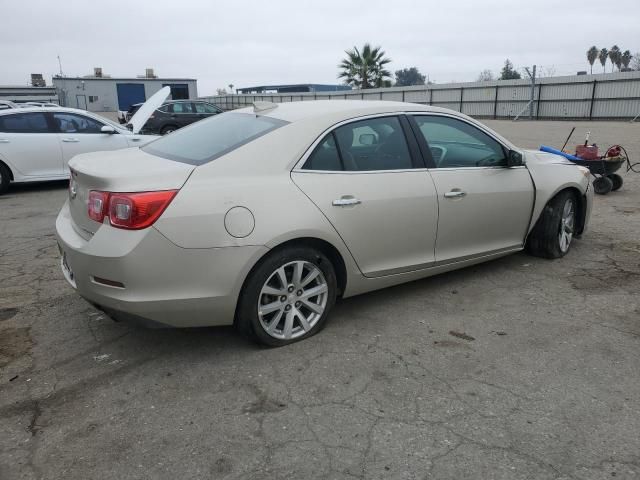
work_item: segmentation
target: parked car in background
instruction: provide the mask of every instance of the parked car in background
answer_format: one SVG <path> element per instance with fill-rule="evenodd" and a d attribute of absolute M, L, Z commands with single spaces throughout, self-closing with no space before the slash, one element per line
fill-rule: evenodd
<path fill-rule="evenodd" d="M 7 100 L 0 100 L 0 110 L 12 109 L 19 108 L 19 105 L 11 101 Z"/>
<path fill-rule="evenodd" d="M 135 113 L 143 104 L 144 103 L 138 103 L 131 105 L 128 110 L 124 111 L 118 111 L 118 120 L 120 124 L 127 124 L 130 119 Z"/>
<path fill-rule="evenodd" d="M 332 100 L 273 104 L 257 101 L 254 107 L 229 112 L 201 121 L 138 149 L 80 155 L 70 162 L 74 188 L 56 220 L 56 232 L 62 255 L 62 271 L 69 284 L 82 296 L 114 318 L 180 327 L 234 324 L 261 343 L 280 346 L 311 336 L 322 328 L 337 297 L 347 297 L 483 262 L 527 248 L 534 255 L 550 258 L 563 257 L 569 250 L 573 239 L 586 229 L 593 201 L 589 170 L 556 155 L 521 149 L 469 116 L 446 109 L 399 102 Z"/>
<path fill-rule="evenodd" d="M 166 102 L 152 114 L 142 130 L 144 133 L 164 135 L 203 119 L 222 113 L 220 108 L 212 104 L 203 101 L 181 100 L 172 101 Z"/>
<path fill-rule="evenodd" d="M 71 158 L 78 154 L 89 152 L 114 150 L 143 145 L 157 138 L 155 135 L 139 135 L 140 124 L 145 122 L 146 118 L 131 118 L 135 126 L 130 130 L 84 110 L 58 107 L 54 108 L 32 107 L 0 110 L 0 194 L 5 192 L 11 183 L 67 179 L 69 175 L 68 163 Z M 163 96 L 149 98 L 152 108 L 162 103 L 169 92 L 168 86 Z"/>
<path fill-rule="evenodd" d="M 32 107 L 46 107 L 50 108 L 51 107 L 59 107 L 60 105 L 54 103 L 48 102 L 23 102 L 25 103 L 21 104 L 22 106 L 27 107 L 27 106 Z"/>

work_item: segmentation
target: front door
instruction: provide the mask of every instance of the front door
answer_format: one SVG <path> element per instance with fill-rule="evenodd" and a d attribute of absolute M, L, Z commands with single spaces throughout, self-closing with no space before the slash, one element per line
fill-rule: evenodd
<path fill-rule="evenodd" d="M 106 151 L 124 148 L 128 146 L 125 136 L 119 133 L 102 133 L 101 130 L 104 124 L 90 117 L 80 114 L 61 112 L 54 112 L 53 116 L 58 132 L 58 138 L 62 151 L 61 169 L 66 173 L 68 172 L 68 161 L 77 154 L 98 151 Z"/>
<path fill-rule="evenodd" d="M 331 223 L 344 241 L 364 275 L 374 277 L 424 268 L 433 265 L 437 223 L 437 205 L 436 192 L 431 178 L 415 156 L 411 154 L 400 118 L 396 116 L 384 116 L 349 123 L 339 127 L 323 138 L 301 168 L 292 173 L 293 181 L 316 205 Z"/>
<path fill-rule="evenodd" d="M 522 247 L 529 226 L 534 200 L 534 184 L 525 166 L 506 168 L 506 149 L 494 138 L 474 125 L 463 120 L 441 115 L 414 115 L 415 124 L 427 144 L 435 165 L 430 171 L 438 194 L 439 209 L 438 232 L 436 246 L 436 262 L 445 263 Z"/>
<path fill-rule="evenodd" d="M 56 133 L 50 122 L 49 113 L 35 112 L 15 113 L 0 116 L 0 156 L 21 174 L 25 176 L 46 178 L 59 177 L 63 175 L 61 164 L 61 150 Z"/>

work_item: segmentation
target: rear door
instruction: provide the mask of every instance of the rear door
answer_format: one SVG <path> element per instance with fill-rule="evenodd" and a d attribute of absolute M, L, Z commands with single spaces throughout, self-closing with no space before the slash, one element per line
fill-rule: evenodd
<path fill-rule="evenodd" d="M 174 122 L 177 127 L 180 128 L 195 122 L 199 120 L 200 118 L 196 112 L 194 107 L 191 102 L 177 102 L 172 104 L 171 103 L 170 114 L 171 118 Z"/>
<path fill-rule="evenodd" d="M 0 156 L 21 174 L 30 177 L 54 178 L 63 176 L 61 148 L 58 141 L 58 137 L 52 125 L 50 113 L 40 112 L 27 112 L 23 113 L 13 113 L 0 116 Z"/>
<path fill-rule="evenodd" d="M 61 168 L 66 172 L 69 160 L 78 154 L 96 151 L 106 151 L 124 148 L 128 146 L 125 136 L 119 133 L 102 133 L 101 128 L 106 125 L 91 117 L 79 114 L 66 112 L 54 112 L 53 115 L 54 122 L 58 130 L 58 138 L 62 152 Z"/>
<path fill-rule="evenodd" d="M 374 277 L 424 268 L 433 263 L 437 223 L 437 203 L 435 187 L 419 156 L 414 137 L 406 134 L 407 120 L 396 115 L 369 118 L 344 124 L 322 138 L 302 166 L 292 171 L 292 179 L 323 213 L 343 239 L 364 275 Z"/>
<path fill-rule="evenodd" d="M 443 115 L 414 115 L 413 119 L 416 132 L 426 151 L 430 153 L 435 167 L 429 170 L 437 190 L 439 205 L 438 232 L 436 246 L 436 262 L 442 263 L 514 249 L 522 246 L 530 221 L 534 200 L 534 186 L 526 166 L 506 168 L 507 149 L 496 139 L 476 126 L 461 119 Z"/>

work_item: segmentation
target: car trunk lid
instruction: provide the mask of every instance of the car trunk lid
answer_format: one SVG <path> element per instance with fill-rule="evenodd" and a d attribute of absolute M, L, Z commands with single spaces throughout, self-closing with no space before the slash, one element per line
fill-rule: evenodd
<path fill-rule="evenodd" d="M 69 200 L 71 215 L 78 233 L 86 239 L 95 233 L 101 224 L 91 219 L 88 214 L 88 203 L 89 193 L 93 190 L 126 193 L 181 189 L 195 167 L 194 166 L 169 160 L 149 154 L 136 147 L 108 152 L 97 152 L 79 155 L 73 158 L 69 163 L 71 174 L 69 189 Z"/>

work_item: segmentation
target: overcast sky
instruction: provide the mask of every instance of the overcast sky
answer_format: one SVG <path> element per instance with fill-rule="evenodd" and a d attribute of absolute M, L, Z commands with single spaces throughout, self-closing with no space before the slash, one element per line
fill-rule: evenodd
<path fill-rule="evenodd" d="M 286 83 L 337 83 L 337 65 L 344 55 L 344 50 L 368 42 L 381 46 L 392 60 L 391 71 L 415 65 L 434 82 L 473 81 L 484 68 L 498 73 L 506 57 L 518 67 L 537 63 L 545 73 L 571 74 L 588 68 L 585 51 L 592 45 L 608 48 L 617 43 L 622 50 L 640 51 L 640 0 L 539 0 L 525 2 L 521 0 L 355 1 L 320 0 L 313 2 L 284 0 L 228 2 L 197 0 L 163 1 L 27 0 L 0 0 L 0 85 L 28 83 L 30 73 L 43 73 L 49 82 L 59 70 L 57 56 L 61 56 L 63 73 L 69 76 L 88 75 L 98 66 L 113 77 L 143 75 L 145 67 L 153 67 L 160 77 L 197 77 L 199 95 L 214 94 L 217 88 L 233 84 L 237 87 Z"/>

